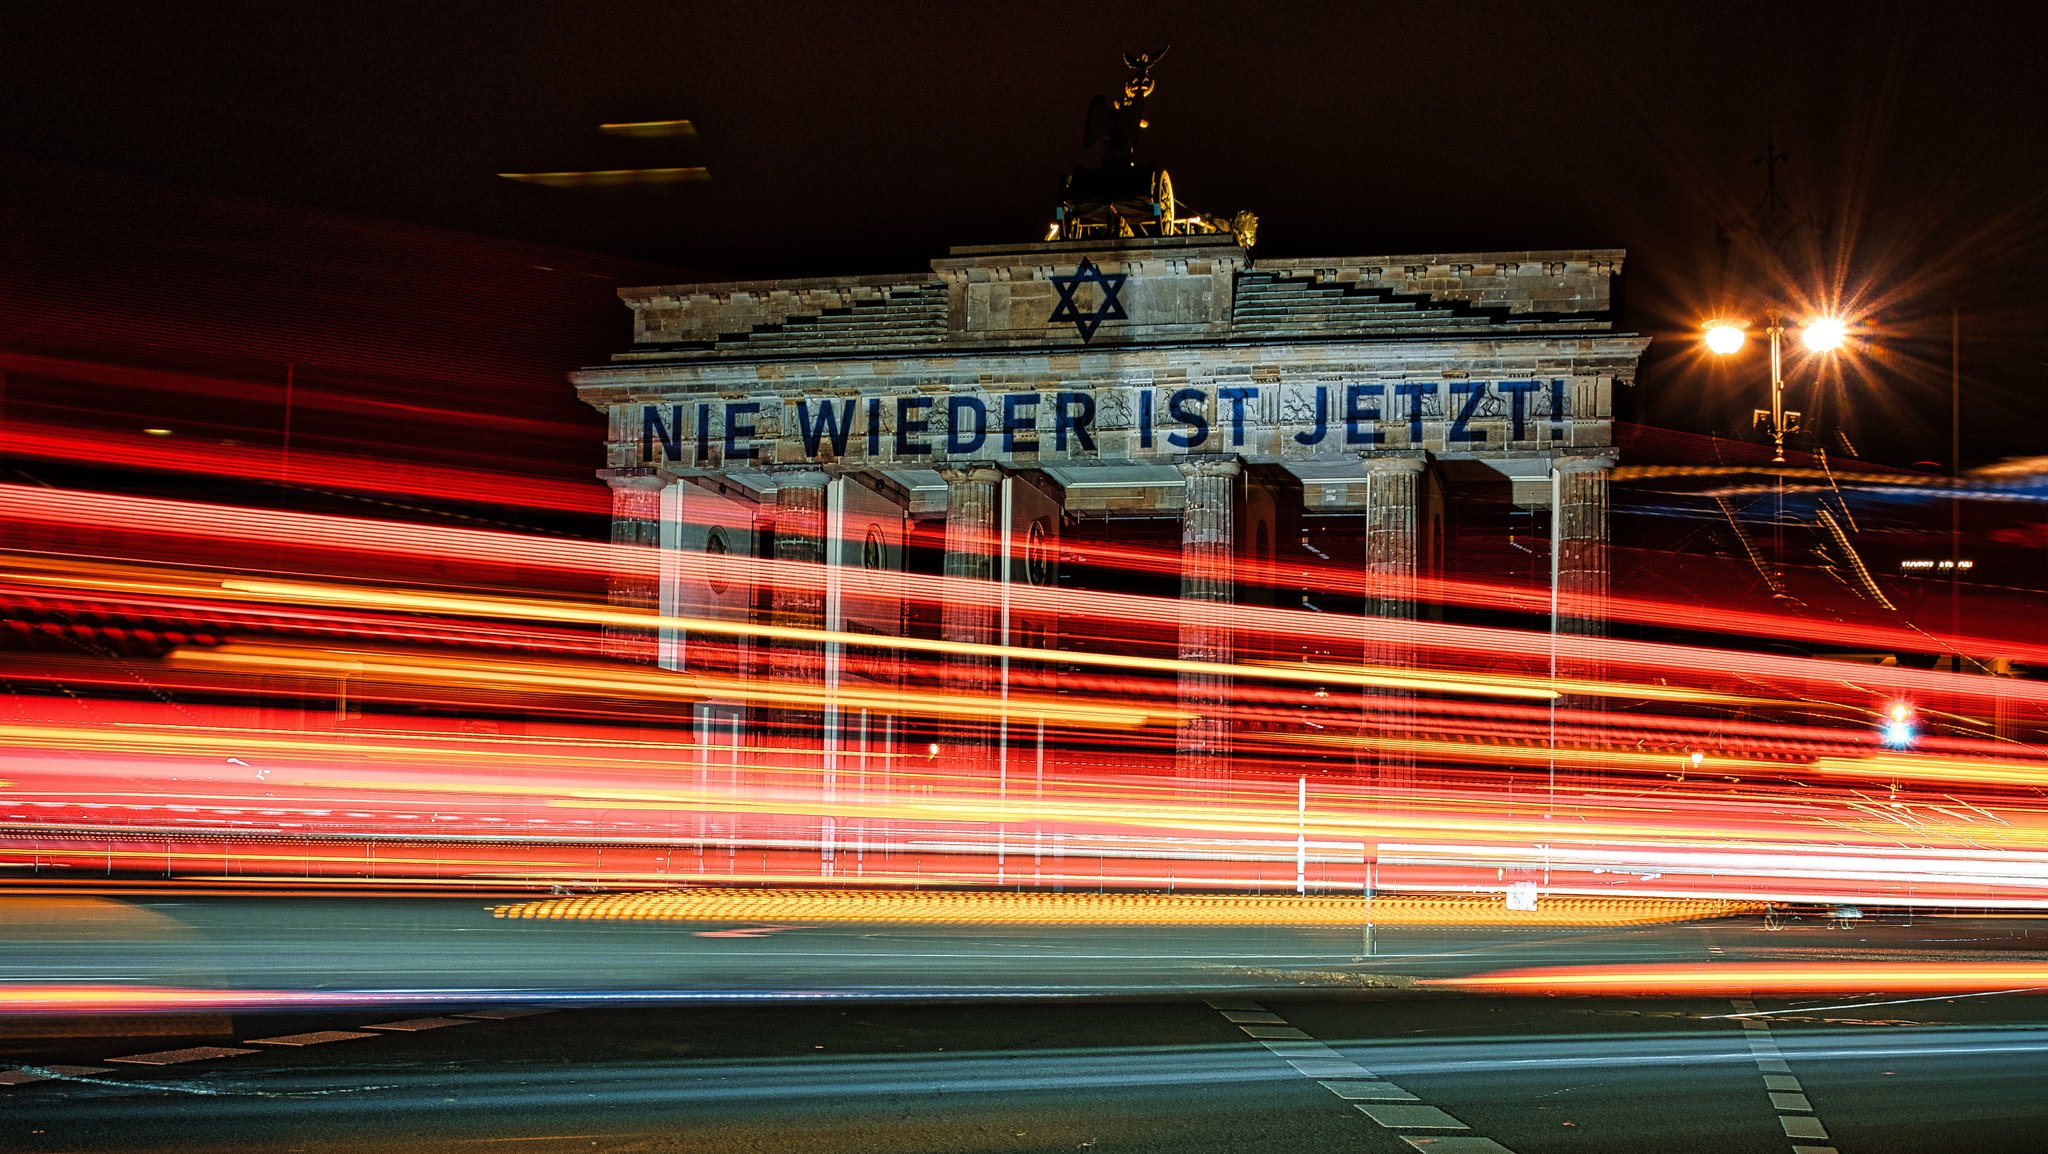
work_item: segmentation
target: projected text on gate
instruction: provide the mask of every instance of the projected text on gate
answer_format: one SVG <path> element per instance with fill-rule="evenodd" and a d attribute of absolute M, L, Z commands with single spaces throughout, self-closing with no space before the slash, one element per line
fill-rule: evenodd
<path fill-rule="evenodd" d="M 1486 452 L 1539 449 L 1569 440 L 1571 383 L 1562 377 L 1518 380 L 1409 380 L 1007 391 L 893 392 L 883 394 L 727 397 L 634 405 L 642 463 L 703 467 L 806 463 L 828 464 L 927 465 L 959 460 L 1169 460 L 1222 452 L 1272 460 L 1343 456 L 1383 449 Z"/>

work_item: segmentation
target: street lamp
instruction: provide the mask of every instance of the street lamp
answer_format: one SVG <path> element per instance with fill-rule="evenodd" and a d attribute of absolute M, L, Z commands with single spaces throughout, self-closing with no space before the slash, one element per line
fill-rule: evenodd
<path fill-rule="evenodd" d="M 1774 450 L 1773 463 L 1784 464 L 1784 437 L 1788 429 L 1787 415 L 1783 406 L 1782 340 L 1786 330 L 1779 312 L 1774 310 L 1766 313 L 1771 363 L 1771 408 L 1768 415 Z M 1807 321 L 1801 330 L 1801 340 L 1810 351 L 1825 353 L 1840 348 L 1847 339 L 1846 324 L 1838 318 L 1824 316 Z M 1716 355 L 1727 356 L 1739 352 L 1746 341 L 1745 322 L 1718 320 L 1707 323 L 1704 334 L 1705 345 Z M 1765 413 L 1758 409 L 1756 416 L 1758 423 L 1764 423 Z M 1795 421 L 1800 414 L 1789 414 Z"/>

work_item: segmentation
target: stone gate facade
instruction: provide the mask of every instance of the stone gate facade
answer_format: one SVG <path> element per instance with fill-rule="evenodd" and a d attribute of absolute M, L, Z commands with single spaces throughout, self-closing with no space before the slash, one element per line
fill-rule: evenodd
<path fill-rule="evenodd" d="M 1063 515 L 1181 517 L 1182 656 L 1228 660 L 1236 558 L 1269 554 L 1284 500 L 1318 512 L 1362 512 L 1366 526 L 1365 566 L 1377 589 L 1368 611 L 1399 617 L 1415 613 L 1414 579 L 1433 564 L 1427 511 L 1442 500 L 1438 477 L 1450 462 L 1475 462 L 1506 479 L 1518 507 L 1548 511 L 1554 587 L 1572 606 L 1593 603 L 1605 592 L 1613 386 L 1631 380 L 1648 339 L 1613 331 L 1610 294 L 1624 254 L 1608 250 L 1258 260 L 1226 234 L 959 248 L 918 274 L 650 287 L 621 292 L 633 315 L 633 347 L 572 377 L 579 396 L 607 416 L 615 542 L 823 563 L 827 570 L 903 567 L 907 526 L 943 517 L 946 576 L 1038 585 L 1053 581 Z M 614 604 L 692 617 L 891 634 L 903 628 L 903 609 L 837 585 L 753 591 L 740 568 L 725 585 L 632 573 L 614 579 Z M 1230 736 L 1214 713 L 1228 687 L 1193 675 L 1182 680 L 1181 769 L 1196 776 L 1216 773 Z M 950 642 L 1044 644 L 1051 624 L 1010 612 L 1004 598 L 946 604 L 939 631 Z M 616 655 L 686 669 L 690 639 L 618 632 Z M 839 654 L 789 644 L 773 649 L 778 676 L 836 682 Z M 969 661 L 962 680 L 1003 676 Z M 1294 482 L 1277 490 L 1257 480 L 1277 473 Z"/>

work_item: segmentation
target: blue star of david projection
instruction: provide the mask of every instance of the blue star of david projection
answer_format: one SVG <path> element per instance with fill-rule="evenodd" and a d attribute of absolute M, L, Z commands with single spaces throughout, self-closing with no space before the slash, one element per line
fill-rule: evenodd
<path fill-rule="evenodd" d="M 1059 294 L 1059 300 L 1047 323 L 1072 322 L 1084 343 L 1090 341 L 1103 321 L 1129 319 L 1118 296 L 1127 279 L 1127 274 L 1106 274 L 1090 260 L 1084 258 L 1071 275 L 1049 277 Z M 1082 284 L 1096 284 L 1100 290 L 1100 300 L 1091 312 L 1083 312 L 1075 300 L 1075 293 Z"/>

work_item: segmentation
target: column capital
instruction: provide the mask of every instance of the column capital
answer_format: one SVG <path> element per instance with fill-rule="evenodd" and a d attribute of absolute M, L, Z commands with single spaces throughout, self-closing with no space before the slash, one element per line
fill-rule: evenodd
<path fill-rule="evenodd" d="M 1242 470 L 1242 464 L 1238 457 L 1233 456 L 1218 458 L 1200 458 L 1175 462 L 1174 467 L 1185 477 L 1212 476 L 1237 476 Z"/>
<path fill-rule="evenodd" d="M 940 467 L 935 470 L 949 486 L 965 483 L 975 483 L 988 484 L 1000 481 L 1004 475 L 1002 469 L 993 463 L 979 462 L 968 462 L 959 464 Z"/>
<path fill-rule="evenodd" d="M 777 488 L 790 487 L 822 488 L 834 477 L 834 472 L 810 463 L 798 465 L 771 465 L 762 470 L 774 481 Z"/>
<path fill-rule="evenodd" d="M 596 471 L 596 476 L 604 481 L 615 490 L 660 491 L 670 480 L 654 468 L 636 467 L 616 469 L 601 469 Z"/>
<path fill-rule="evenodd" d="M 1618 454 L 1614 452 L 1579 454 L 1551 458 L 1551 467 L 1554 472 L 1565 474 L 1606 471 L 1613 469 L 1618 464 Z"/>
<path fill-rule="evenodd" d="M 1361 454 L 1360 459 L 1366 473 L 1421 473 L 1428 464 L 1427 453 L 1417 450 L 1383 453 Z"/>

